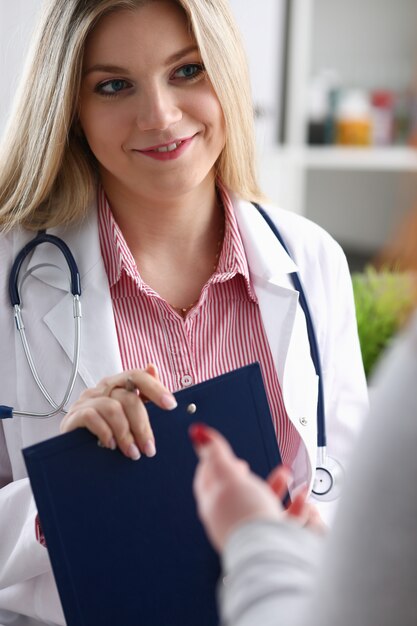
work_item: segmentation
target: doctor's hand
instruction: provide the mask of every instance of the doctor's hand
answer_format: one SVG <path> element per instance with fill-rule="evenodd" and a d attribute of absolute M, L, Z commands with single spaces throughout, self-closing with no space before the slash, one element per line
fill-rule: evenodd
<path fill-rule="evenodd" d="M 61 422 L 60 431 L 64 433 L 81 427 L 85 427 L 97 436 L 102 446 L 112 449 L 118 447 L 128 457 L 134 460 L 138 460 L 142 453 L 151 458 L 156 453 L 155 440 L 150 424 L 145 402 L 150 400 L 161 408 L 168 410 L 174 409 L 177 405 L 175 398 L 171 392 L 160 382 L 156 367 L 151 364 L 143 370 L 130 370 L 111 377 L 104 378 L 96 387 L 88 389 L 82 393 L 78 401 L 73 404 Z"/>
<path fill-rule="evenodd" d="M 199 459 L 194 479 L 193 489 L 197 502 L 198 513 L 212 544 L 218 551 L 222 550 L 229 536 L 240 524 L 252 520 L 279 520 L 286 516 L 296 519 L 302 525 L 309 526 L 310 506 L 305 502 L 306 492 L 299 493 L 294 499 L 285 512 L 281 502 L 285 496 L 290 476 L 289 470 L 281 466 L 273 470 L 266 482 L 251 472 L 246 462 L 237 458 L 225 438 L 217 431 L 201 424 L 196 424 L 190 427 L 190 436 Z"/>

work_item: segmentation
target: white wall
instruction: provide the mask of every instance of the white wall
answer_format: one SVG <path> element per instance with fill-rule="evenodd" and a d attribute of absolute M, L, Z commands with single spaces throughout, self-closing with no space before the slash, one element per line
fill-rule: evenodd
<path fill-rule="evenodd" d="M 0 0 L 0 72 L 2 87 L 0 102 L 0 135 L 2 134 L 13 96 L 20 77 L 29 40 L 35 21 L 41 5 L 41 0 Z"/>
<path fill-rule="evenodd" d="M 417 0 L 314 0 L 313 22 L 314 40 L 311 64 L 312 73 L 329 65 L 338 71 L 346 85 L 359 86 L 370 89 L 385 86 L 401 90 L 408 86 L 415 70 L 417 59 Z"/>
<path fill-rule="evenodd" d="M 283 66 L 284 31 L 285 21 L 285 0 L 229 0 L 233 12 L 241 32 L 247 54 L 251 79 L 254 104 L 256 108 L 262 110 L 263 114 L 257 121 L 257 133 L 259 148 L 264 149 L 278 142 L 282 100 L 281 85 Z"/>

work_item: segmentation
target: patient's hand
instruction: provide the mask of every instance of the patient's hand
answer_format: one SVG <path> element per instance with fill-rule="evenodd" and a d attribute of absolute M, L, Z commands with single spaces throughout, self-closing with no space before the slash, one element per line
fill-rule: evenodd
<path fill-rule="evenodd" d="M 286 515 L 295 517 L 304 525 L 308 525 L 312 522 L 316 527 L 318 514 L 313 506 L 305 502 L 306 492 L 299 493 L 293 500 L 286 512 L 280 502 L 286 495 L 290 471 L 281 466 L 273 471 L 266 482 L 251 472 L 247 464 L 236 457 L 224 437 L 213 429 L 199 424 L 191 427 L 190 434 L 199 459 L 194 481 L 194 492 L 197 502 L 199 516 L 214 547 L 218 550 L 222 550 L 230 534 L 239 524 L 253 519 L 278 520 Z"/>

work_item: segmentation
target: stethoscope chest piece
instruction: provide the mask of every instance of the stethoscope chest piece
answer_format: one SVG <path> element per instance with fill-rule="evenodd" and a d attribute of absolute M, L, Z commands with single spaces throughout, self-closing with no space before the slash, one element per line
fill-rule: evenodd
<path fill-rule="evenodd" d="M 344 474 L 343 469 L 339 462 L 332 458 L 326 455 L 325 462 L 317 467 L 316 468 L 315 477 L 312 489 L 312 493 L 315 498 L 324 501 L 331 501 L 339 497 L 342 487 Z"/>

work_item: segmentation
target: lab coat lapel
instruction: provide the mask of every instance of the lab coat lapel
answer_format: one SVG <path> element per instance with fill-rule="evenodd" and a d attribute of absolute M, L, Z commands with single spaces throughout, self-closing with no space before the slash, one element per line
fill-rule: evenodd
<path fill-rule="evenodd" d="M 305 317 L 298 303 L 298 294 L 292 283 L 290 274 L 298 269 L 294 262 L 280 244 L 265 220 L 249 202 L 234 201 L 235 211 L 250 270 L 252 282 L 257 296 L 263 322 L 280 383 L 288 416 L 298 432 L 306 447 L 308 463 L 308 481 L 312 481 L 317 439 L 316 416 L 318 388 L 316 374 L 311 356 Z M 301 470 L 297 470 L 298 456 L 293 466 L 294 477 L 302 476 L 305 481 L 305 458 L 300 448 L 300 464 Z"/>
<path fill-rule="evenodd" d="M 60 228 L 52 229 L 48 232 L 64 239 L 74 256 L 80 272 L 82 295 L 81 345 L 79 374 L 87 388 L 93 386 L 103 377 L 121 371 L 122 367 L 107 277 L 101 255 L 98 233 L 97 214 L 96 208 L 92 207 L 81 226 L 64 229 Z M 67 267 L 61 253 L 50 246 L 41 245 L 36 249 L 30 262 L 30 266 L 54 263 L 65 271 L 61 272 L 44 270 L 37 271 L 37 278 L 48 284 L 50 288 L 60 290 L 63 294 L 54 299 L 53 305 L 43 318 L 44 322 L 71 362 L 73 361 L 73 317 L 69 313 L 72 309 L 72 296 L 68 292 Z"/>
<path fill-rule="evenodd" d="M 298 293 L 294 290 L 289 274 L 297 270 L 297 266 L 281 246 L 263 218 L 251 203 L 240 201 L 234 201 L 235 211 L 238 224 L 250 270 L 251 278 L 258 300 L 263 322 L 280 381 L 283 381 L 285 363 L 292 335 L 298 300 Z"/>

